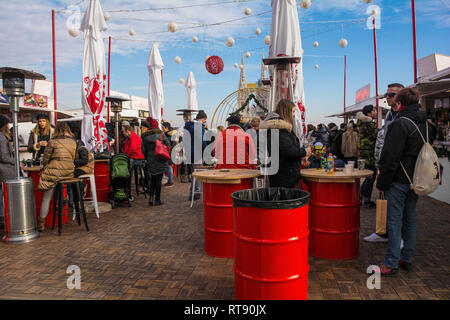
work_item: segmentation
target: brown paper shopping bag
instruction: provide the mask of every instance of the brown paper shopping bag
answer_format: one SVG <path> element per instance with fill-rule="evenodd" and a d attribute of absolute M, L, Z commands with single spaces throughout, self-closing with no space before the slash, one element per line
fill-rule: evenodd
<path fill-rule="evenodd" d="M 376 233 L 379 234 L 386 234 L 387 214 L 387 200 L 384 199 L 384 193 L 381 193 L 381 198 L 377 200 L 376 201 Z"/>

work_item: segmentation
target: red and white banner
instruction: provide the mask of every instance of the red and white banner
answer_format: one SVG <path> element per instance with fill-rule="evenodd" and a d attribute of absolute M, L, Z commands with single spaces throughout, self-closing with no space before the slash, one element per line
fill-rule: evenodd
<path fill-rule="evenodd" d="M 108 148 L 108 137 L 104 119 L 100 114 L 105 104 L 106 92 L 106 75 L 105 52 L 103 40 L 103 33 L 107 28 L 102 9 L 99 0 L 91 0 L 84 17 L 81 25 L 80 30 L 84 32 L 85 37 L 84 42 L 82 92 L 82 106 L 84 113 L 82 124 L 82 139 L 88 149 L 96 151 L 102 151 Z"/>

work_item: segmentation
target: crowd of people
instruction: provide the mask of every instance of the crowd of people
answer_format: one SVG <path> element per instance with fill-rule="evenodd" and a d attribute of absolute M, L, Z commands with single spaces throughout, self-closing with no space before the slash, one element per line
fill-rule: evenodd
<path fill-rule="evenodd" d="M 142 173 L 146 191 L 149 195 L 149 206 L 162 206 L 161 196 L 163 176 L 167 173 L 167 182 L 163 187 L 172 187 L 174 178 L 173 159 L 162 158 L 156 152 L 162 145 L 174 150 L 179 144 L 183 146 L 177 154 L 182 160 L 178 170 L 183 182 L 191 182 L 190 195 L 199 198 L 199 184 L 192 181 L 191 174 L 198 168 L 205 165 L 204 151 L 212 142 L 211 157 L 214 162 L 207 164 L 218 169 L 257 169 L 261 164 L 260 154 L 261 144 L 259 130 L 267 130 L 267 141 L 271 141 L 271 136 L 276 134 L 278 139 L 276 144 L 267 143 L 267 156 L 278 155 L 278 170 L 269 176 L 269 187 L 301 188 L 301 168 L 323 168 L 323 158 L 333 156 L 336 167 L 342 167 L 351 161 L 356 164 L 357 159 L 365 159 L 365 168 L 373 172 L 372 176 L 365 179 L 361 187 L 361 204 L 374 209 L 375 203 L 372 198 L 374 183 L 379 192 L 383 192 L 388 202 L 387 234 L 372 234 L 364 239 L 373 242 L 388 242 L 388 250 L 381 269 L 383 275 L 395 274 L 399 268 L 410 269 L 415 246 L 415 209 L 418 197 L 410 187 L 409 177 L 413 176 L 415 163 L 422 145 L 420 134 L 428 134 L 431 144 L 437 132 L 432 124 L 426 127 L 427 115 L 420 107 L 418 93 L 395 82 L 389 86 L 385 95 L 390 109 L 386 116 L 383 127 L 378 129 L 376 123 L 377 111 L 373 105 L 366 105 L 356 116 L 356 120 L 338 125 L 334 123 L 307 126 L 307 133 L 302 142 L 293 132 L 296 105 L 288 100 L 281 100 L 274 111 L 264 115 L 263 119 L 257 117 L 245 122 L 239 114 L 231 114 L 227 119 L 227 126 L 213 129 L 215 135 L 209 135 L 206 114 L 203 110 L 198 111 L 194 120 L 186 113 L 184 127 L 176 130 L 167 122 L 160 123 L 151 117 L 139 124 L 125 121 L 121 122 L 121 138 L 113 143 L 120 143 L 120 152 L 130 157 L 134 174 Z M 47 116 L 39 116 L 37 124 L 30 134 L 28 149 L 43 167 L 38 188 L 44 192 L 38 224 L 39 231 L 43 231 L 51 200 L 57 183 L 63 179 L 93 172 L 93 155 L 81 142 L 79 130 L 72 128 L 65 122 L 58 122 L 53 130 Z M 8 118 L 0 115 L 0 179 L 4 181 L 14 177 L 14 157 Z M 69 205 L 73 202 L 69 195 Z M 129 189 L 131 193 L 131 178 Z"/>

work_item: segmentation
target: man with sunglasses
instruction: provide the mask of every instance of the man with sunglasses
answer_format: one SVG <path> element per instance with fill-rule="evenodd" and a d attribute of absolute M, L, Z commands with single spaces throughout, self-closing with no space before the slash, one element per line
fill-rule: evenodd
<path fill-rule="evenodd" d="M 384 144 L 384 140 L 387 133 L 388 127 L 397 117 L 398 113 L 398 107 L 395 101 L 395 96 L 404 86 L 398 83 L 388 84 L 388 89 L 384 96 L 386 98 L 387 104 L 392 108 L 388 112 L 385 119 L 385 123 L 382 129 L 378 133 L 375 146 L 375 150 L 374 154 L 376 167 L 378 168 L 378 164 L 380 159 L 381 152 Z M 365 241 L 370 242 L 388 242 L 387 234 L 372 233 L 372 234 L 364 238 Z"/>

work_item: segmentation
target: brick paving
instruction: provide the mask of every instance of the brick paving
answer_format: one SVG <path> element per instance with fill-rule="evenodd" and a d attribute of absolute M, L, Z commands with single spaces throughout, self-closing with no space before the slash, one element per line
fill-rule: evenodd
<path fill-rule="evenodd" d="M 86 232 L 82 224 L 80 228 L 74 220 L 63 226 L 62 236 L 58 238 L 57 231 L 46 230 L 36 242 L 16 245 L 0 243 L 0 299 L 148 299 L 227 300 L 234 299 L 233 259 L 216 258 L 206 255 L 203 250 L 203 209 L 199 200 L 191 210 L 187 201 L 189 185 L 176 182 L 173 188 L 164 188 L 162 198 L 165 203 L 162 207 L 149 207 L 142 194 L 133 204 L 133 208 L 117 208 L 101 215 L 98 221 L 93 213 L 88 216 L 90 232 Z M 426 197 L 419 200 L 417 215 L 417 245 L 412 272 L 406 273 L 401 270 L 396 277 L 381 279 L 381 290 L 369 290 L 366 285 L 367 277 L 366 270 L 369 265 L 382 263 L 387 243 L 365 243 L 361 238 L 373 232 L 375 223 L 375 209 L 361 209 L 360 257 L 345 261 L 328 261 L 309 256 L 309 299 L 408 300 L 450 299 L 449 226 L 450 205 Z M 81 290 L 68 290 L 67 285 L 68 275 L 65 271 L 70 264 L 81 267 Z"/>

